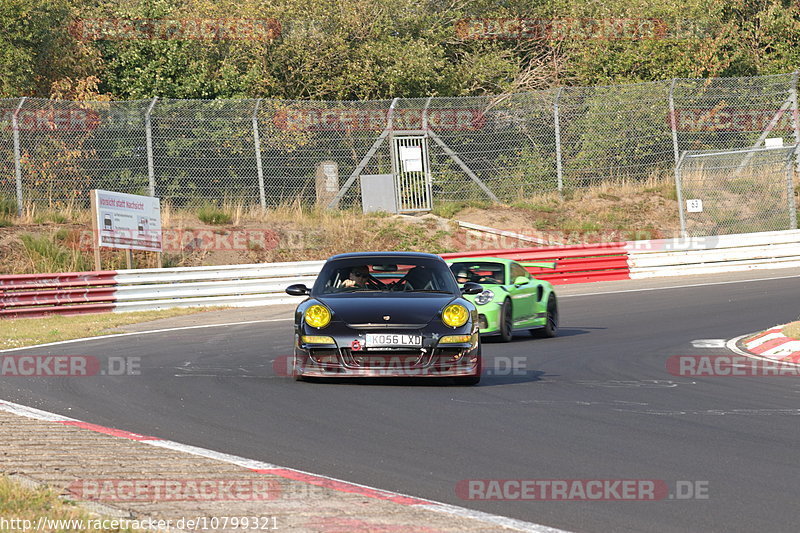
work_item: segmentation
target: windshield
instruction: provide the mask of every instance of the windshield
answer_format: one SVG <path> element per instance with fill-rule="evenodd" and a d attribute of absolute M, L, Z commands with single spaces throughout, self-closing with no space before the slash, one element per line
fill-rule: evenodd
<path fill-rule="evenodd" d="M 506 283 L 505 268 L 504 263 L 480 262 L 451 263 L 450 268 L 455 276 L 459 284 L 463 284 L 467 282 L 475 282 L 483 285 L 488 284 L 498 284 L 502 285 Z"/>
<path fill-rule="evenodd" d="M 314 286 L 312 294 L 329 294 L 355 292 L 439 292 L 449 294 L 459 294 L 458 286 L 446 264 L 435 259 L 397 256 L 382 257 L 349 258 L 330 261 L 324 266 Z"/>

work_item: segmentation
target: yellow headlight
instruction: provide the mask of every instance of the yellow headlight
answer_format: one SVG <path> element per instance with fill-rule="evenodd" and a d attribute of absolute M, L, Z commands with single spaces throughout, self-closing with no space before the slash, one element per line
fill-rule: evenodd
<path fill-rule="evenodd" d="M 334 339 L 328 336 L 309 335 L 305 335 L 301 337 L 302 342 L 306 344 L 335 344 Z"/>
<path fill-rule="evenodd" d="M 439 341 L 439 344 L 460 343 L 469 343 L 472 339 L 472 335 L 466 334 L 468 335 L 452 335 L 442 336 Z"/>
<path fill-rule="evenodd" d="M 328 325 L 331 319 L 331 313 L 327 308 L 321 305 L 316 304 L 311 306 L 305 311 L 304 316 L 305 322 L 309 325 L 316 328 L 322 328 Z"/>
<path fill-rule="evenodd" d="M 464 306 L 457 304 L 452 304 L 447 306 L 442 313 L 442 320 L 445 325 L 456 328 L 464 325 L 467 321 L 469 317 L 469 311 Z"/>

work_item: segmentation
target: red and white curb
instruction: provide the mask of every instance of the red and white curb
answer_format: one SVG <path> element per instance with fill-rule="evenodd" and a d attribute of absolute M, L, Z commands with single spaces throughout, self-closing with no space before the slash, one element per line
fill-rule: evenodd
<path fill-rule="evenodd" d="M 766 358 L 783 362 L 800 363 L 800 340 L 785 336 L 782 331 L 783 325 L 779 325 L 769 329 L 753 336 L 744 338 L 741 344 L 745 350 L 755 355 Z"/>
<path fill-rule="evenodd" d="M 0 410 L 33 419 L 76 427 L 112 436 L 136 441 L 145 444 L 233 464 L 258 473 L 271 475 L 299 482 L 303 482 L 337 491 L 413 507 L 480 521 L 518 531 L 538 533 L 569 533 L 563 530 L 510 518 L 384 490 L 298 470 L 189 445 L 112 428 L 105 427 L 7 401 L 0 400 Z"/>

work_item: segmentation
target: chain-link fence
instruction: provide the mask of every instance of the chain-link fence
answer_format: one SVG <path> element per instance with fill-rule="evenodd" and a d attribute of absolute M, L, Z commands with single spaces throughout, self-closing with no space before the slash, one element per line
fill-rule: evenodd
<path fill-rule="evenodd" d="M 399 169 L 396 137 L 424 135 L 428 149 L 425 172 L 432 203 L 478 200 L 512 202 L 551 192 L 563 192 L 597 185 L 671 179 L 680 154 L 685 150 L 739 149 L 763 146 L 766 138 L 783 137 L 789 145 L 800 141 L 797 107 L 797 74 L 746 78 L 682 79 L 620 86 L 574 87 L 498 96 L 367 101 L 202 100 L 151 100 L 116 102 L 71 102 L 27 98 L 0 100 L 0 196 L 54 206 L 67 202 L 88 203 L 88 190 L 95 188 L 158 196 L 174 206 L 223 201 L 270 206 L 293 201 L 353 207 L 361 202 L 358 177 L 368 174 L 392 174 Z M 320 189 L 321 171 L 327 188 Z"/>
<path fill-rule="evenodd" d="M 797 228 L 797 221 L 792 178 L 795 153 L 797 145 L 786 147 L 778 147 L 725 151 L 687 151 L 682 154 L 676 172 L 681 213 L 681 230 L 689 236 L 703 236 L 793 229 Z"/>

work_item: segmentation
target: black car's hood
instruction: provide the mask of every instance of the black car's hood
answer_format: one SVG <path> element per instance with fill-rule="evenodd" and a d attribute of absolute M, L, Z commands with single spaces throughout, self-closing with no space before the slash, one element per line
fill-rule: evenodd
<path fill-rule="evenodd" d="M 427 324 L 438 315 L 440 310 L 457 296 L 450 294 L 426 293 L 366 293 L 329 295 L 315 298 L 327 306 L 333 311 L 334 319 L 349 324 L 419 325 Z"/>

